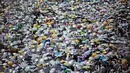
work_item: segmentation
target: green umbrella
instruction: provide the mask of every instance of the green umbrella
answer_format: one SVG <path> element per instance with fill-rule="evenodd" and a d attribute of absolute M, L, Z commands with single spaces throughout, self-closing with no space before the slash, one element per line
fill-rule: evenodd
<path fill-rule="evenodd" d="M 81 31 L 80 34 L 84 34 L 85 33 Z"/>
<path fill-rule="evenodd" d="M 21 29 L 23 26 L 23 24 L 18 24 L 18 28 Z"/>
<path fill-rule="evenodd" d="M 84 37 L 80 40 L 85 41 L 87 39 Z"/>
<path fill-rule="evenodd" d="M 70 2 L 72 0 L 66 0 L 66 2 Z"/>
<path fill-rule="evenodd" d="M 88 65 L 85 66 L 83 66 L 83 68 L 88 69 L 91 67 Z"/>
<path fill-rule="evenodd" d="M 15 27 L 13 26 L 9 27 L 12 29 Z"/>
<path fill-rule="evenodd" d="M 38 26 L 34 26 L 34 28 L 38 29 L 39 27 Z"/>
<path fill-rule="evenodd" d="M 99 4 L 103 4 L 103 2 L 99 2 Z"/>
<path fill-rule="evenodd" d="M 65 70 L 61 73 L 65 73 L 70 72 L 69 70 Z"/>

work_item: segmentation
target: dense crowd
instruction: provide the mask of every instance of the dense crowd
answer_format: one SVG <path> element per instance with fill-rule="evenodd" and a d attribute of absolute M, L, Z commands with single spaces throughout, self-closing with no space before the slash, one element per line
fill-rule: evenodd
<path fill-rule="evenodd" d="M 115 30 L 118 29 L 116 25 L 119 22 L 113 18 L 114 14 L 118 11 L 118 7 L 122 4 L 119 2 L 114 3 L 102 2 L 76 2 L 74 1 L 58 3 L 59 2 L 44 2 L 41 0 L 21 0 L 15 1 L 3 0 L 5 1 L 1 4 L 0 28 L 0 73 L 130 73 L 130 47 L 129 40 L 126 39 L 117 35 L 116 34 Z M 129 25 L 121 22 L 120 28 L 124 27 Z"/>

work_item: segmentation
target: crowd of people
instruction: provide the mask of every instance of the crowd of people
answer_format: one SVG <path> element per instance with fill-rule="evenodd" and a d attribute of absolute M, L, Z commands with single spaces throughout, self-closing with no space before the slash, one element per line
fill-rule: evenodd
<path fill-rule="evenodd" d="M 3 0 L 1 6 L 0 15 L 0 56 L 0 73 L 130 73 L 130 44 L 129 40 L 123 37 L 120 37 L 117 35 L 115 30 L 118 29 L 116 25 L 118 23 L 115 15 L 115 19 L 113 16 L 118 12 L 118 9 L 121 4 L 120 2 L 111 3 L 107 2 L 77 2 L 73 0 L 69 2 L 64 2 L 60 3 L 56 2 L 49 2 L 41 0 L 19 0 L 15 1 Z M 126 27 L 130 24 L 121 23 L 120 28 Z"/>

